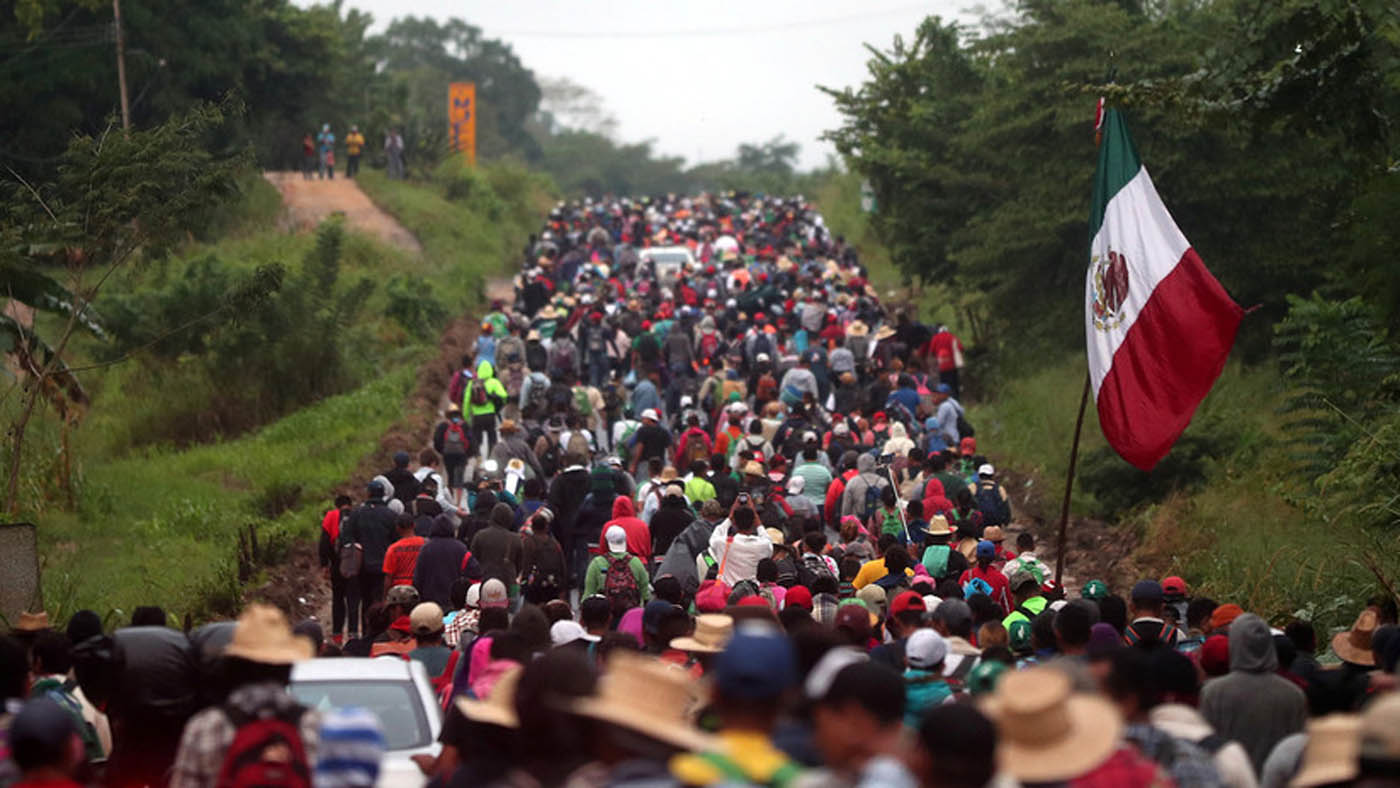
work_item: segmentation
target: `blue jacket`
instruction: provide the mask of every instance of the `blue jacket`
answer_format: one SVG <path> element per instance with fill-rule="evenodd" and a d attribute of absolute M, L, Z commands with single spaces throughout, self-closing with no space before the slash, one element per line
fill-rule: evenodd
<path fill-rule="evenodd" d="M 923 717 L 928 710 L 946 701 L 952 694 L 951 689 L 940 672 L 911 668 L 905 669 L 906 699 L 905 725 L 914 730 L 918 730 Z"/>

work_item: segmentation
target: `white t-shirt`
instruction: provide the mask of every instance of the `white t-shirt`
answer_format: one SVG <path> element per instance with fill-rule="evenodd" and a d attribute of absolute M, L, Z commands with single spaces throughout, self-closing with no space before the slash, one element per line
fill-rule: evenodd
<path fill-rule="evenodd" d="M 724 571 L 720 579 L 731 587 L 742 580 L 756 580 L 756 569 L 758 562 L 764 558 L 771 557 L 773 552 L 773 543 L 763 531 L 757 531 L 753 534 L 735 534 L 733 541 L 729 541 L 731 522 L 727 519 L 716 527 L 712 533 L 709 544 L 709 552 L 717 564 L 724 564 Z"/>

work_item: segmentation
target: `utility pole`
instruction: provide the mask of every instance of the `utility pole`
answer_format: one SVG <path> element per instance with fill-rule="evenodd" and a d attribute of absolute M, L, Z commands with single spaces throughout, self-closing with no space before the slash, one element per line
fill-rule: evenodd
<path fill-rule="evenodd" d="M 113 0 L 114 21 L 115 29 L 117 65 L 119 84 L 122 123 L 124 131 L 128 131 L 130 127 L 130 115 L 124 53 L 124 36 L 121 18 L 120 0 Z"/>

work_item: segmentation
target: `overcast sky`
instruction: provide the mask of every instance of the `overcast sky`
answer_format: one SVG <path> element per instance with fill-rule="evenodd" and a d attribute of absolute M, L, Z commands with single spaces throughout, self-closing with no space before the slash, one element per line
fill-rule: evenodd
<path fill-rule="evenodd" d="M 844 87 L 862 82 L 868 57 L 863 42 L 887 49 L 896 33 L 910 36 L 924 15 L 937 14 L 949 19 L 973 3 L 969 0 L 759 0 L 405 0 L 348 0 L 347 4 L 373 14 L 379 29 L 395 16 L 460 17 L 511 44 L 525 65 L 541 77 L 566 77 L 599 93 L 618 122 L 617 137 L 626 142 L 654 139 L 660 152 L 682 156 L 690 162 L 728 158 L 740 143 L 764 141 L 782 133 L 801 144 L 801 166 L 819 166 L 834 149 L 817 138 L 840 121 L 831 101 L 814 86 Z"/>

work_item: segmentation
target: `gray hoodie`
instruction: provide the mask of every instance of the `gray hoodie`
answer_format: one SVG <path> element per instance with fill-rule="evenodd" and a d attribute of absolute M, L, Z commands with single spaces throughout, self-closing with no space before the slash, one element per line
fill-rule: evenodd
<path fill-rule="evenodd" d="M 1248 753 L 1256 771 L 1260 770 L 1274 746 L 1286 736 L 1303 730 L 1307 714 L 1307 700 L 1301 689 L 1276 673 L 1278 661 L 1270 629 L 1261 618 L 1253 614 L 1243 614 L 1231 623 L 1229 633 L 1230 673 L 1206 682 L 1201 695 L 1200 712 L 1220 736 L 1240 743 Z"/>

